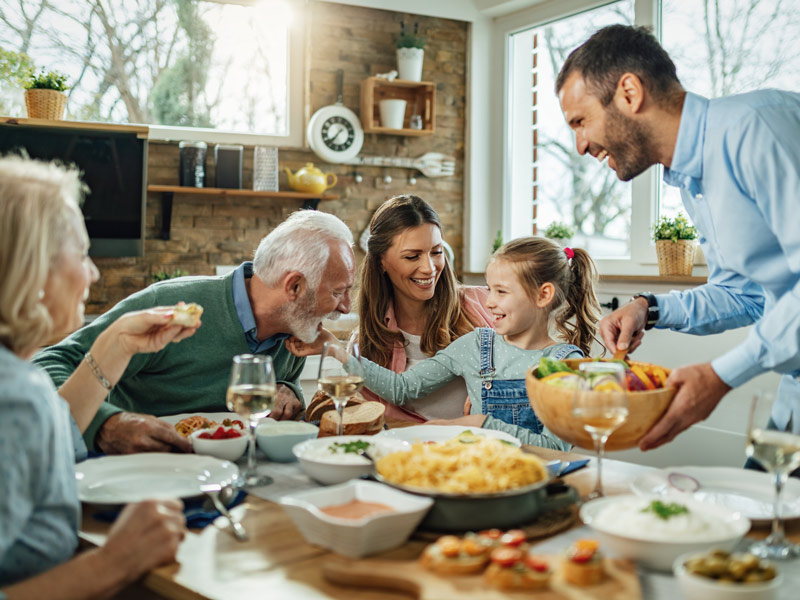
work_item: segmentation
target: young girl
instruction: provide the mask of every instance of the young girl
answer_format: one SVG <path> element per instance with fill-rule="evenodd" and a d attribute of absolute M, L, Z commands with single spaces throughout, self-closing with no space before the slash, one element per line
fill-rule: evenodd
<path fill-rule="evenodd" d="M 439 352 L 402 373 L 396 373 L 363 358 L 365 386 L 387 400 L 401 405 L 411 399 L 425 396 L 457 377 L 464 377 L 471 401 L 471 414 L 464 418 L 440 423 L 456 423 L 506 431 L 524 443 L 565 450 L 570 446 L 546 430 L 533 412 L 526 393 L 525 376 L 527 369 L 545 355 L 558 359 L 582 357 L 586 355 L 595 336 L 599 307 L 594 291 L 596 270 L 587 252 L 581 249 L 562 248 L 547 238 L 527 237 L 510 241 L 495 252 L 487 267 L 486 275 L 489 291 L 485 307 L 494 316 L 494 328 L 478 328 L 456 340 Z M 286 342 L 290 350 L 300 356 L 320 353 L 324 342 L 339 344 L 331 333 L 323 331 L 312 346 L 292 338 Z M 562 343 L 555 340 L 549 334 L 551 315 Z M 341 360 L 346 358 L 345 350 L 339 345 Z"/>

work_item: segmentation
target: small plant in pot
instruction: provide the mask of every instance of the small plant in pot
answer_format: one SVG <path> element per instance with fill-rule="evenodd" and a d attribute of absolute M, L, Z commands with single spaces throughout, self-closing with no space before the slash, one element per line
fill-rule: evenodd
<path fill-rule="evenodd" d="M 552 239 L 558 243 L 563 247 L 569 245 L 571 239 L 575 233 L 574 229 L 565 223 L 558 221 L 554 221 L 545 229 L 544 236 L 548 238 Z"/>
<path fill-rule="evenodd" d="M 55 120 L 62 120 L 66 104 L 66 96 L 65 91 L 69 89 L 66 76 L 56 71 L 45 72 L 43 68 L 39 74 L 32 74 L 28 80 L 24 83 L 26 108 L 29 118 L 37 118 Z"/>
<path fill-rule="evenodd" d="M 414 23 L 413 33 L 407 32 L 405 27 L 405 23 L 401 21 L 401 32 L 396 44 L 397 50 L 398 78 L 402 80 L 415 81 L 421 81 L 422 77 L 422 68 L 424 56 L 425 39 L 418 34 L 419 23 Z"/>
<path fill-rule="evenodd" d="M 697 246 L 696 240 L 697 236 L 697 230 L 684 215 L 679 213 L 676 217 L 672 218 L 663 215 L 653 227 L 653 239 L 656 243 L 656 247 L 659 271 L 660 275 L 691 275 Z"/>

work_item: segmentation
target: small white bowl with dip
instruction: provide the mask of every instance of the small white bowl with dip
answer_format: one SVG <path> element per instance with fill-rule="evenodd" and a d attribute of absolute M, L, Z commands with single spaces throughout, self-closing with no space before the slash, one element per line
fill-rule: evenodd
<path fill-rule="evenodd" d="M 279 501 L 307 542 L 329 549 L 344 556 L 358 558 L 397 547 L 403 544 L 422 520 L 434 502 L 431 498 L 406 493 L 373 481 L 355 480 L 338 485 L 284 496 Z"/>
<path fill-rule="evenodd" d="M 739 513 L 718 505 L 704 503 L 682 496 L 650 496 L 618 495 L 590 501 L 581 507 L 580 516 L 584 523 L 593 529 L 606 547 L 618 556 L 631 559 L 648 568 L 669 572 L 677 556 L 687 553 L 698 552 L 712 548 L 731 550 L 750 529 L 751 521 Z M 685 507 L 687 511 L 664 518 L 647 508 L 655 501 L 668 505 L 673 503 Z"/>
<path fill-rule="evenodd" d="M 308 440 L 293 447 L 292 452 L 297 457 L 304 472 L 313 479 L 325 485 L 337 484 L 373 473 L 373 464 L 358 452 L 365 449 L 375 460 L 393 452 L 410 450 L 410 445 L 403 441 L 366 435 L 357 436 L 332 436 Z"/>
<path fill-rule="evenodd" d="M 277 421 L 270 419 L 261 422 L 256 429 L 256 437 L 258 446 L 272 462 L 291 462 L 297 460 L 291 450 L 294 446 L 304 441 L 318 437 L 318 427 L 310 423 L 295 421 Z"/>

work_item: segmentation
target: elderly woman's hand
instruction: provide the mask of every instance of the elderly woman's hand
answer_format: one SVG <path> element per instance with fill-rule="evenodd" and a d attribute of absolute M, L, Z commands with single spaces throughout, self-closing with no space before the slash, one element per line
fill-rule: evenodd
<path fill-rule="evenodd" d="M 121 316 L 99 336 L 108 335 L 113 337 L 120 350 L 130 357 L 138 353 L 150 353 L 160 351 L 170 342 L 178 342 L 193 335 L 201 324 L 199 321 L 197 327 L 186 327 L 169 323 L 175 307 L 163 306 L 127 313 Z"/>

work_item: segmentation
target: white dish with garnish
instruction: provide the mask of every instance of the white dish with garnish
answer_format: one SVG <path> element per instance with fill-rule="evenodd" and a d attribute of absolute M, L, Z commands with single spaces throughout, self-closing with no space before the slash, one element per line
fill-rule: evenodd
<path fill-rule="evenodd" d="M 297 458 L 303 471 L 318 482 L 328 485 L 342 482 L 372 473 L 373 469 L 372 462 L 360 454 L 365 451 L 376 460 L 392 452 L 408 450 L 410 446 L 406 442 L 374 436 L 329 436 L 305 441 L 293 447 L 292 451 Z"/>

